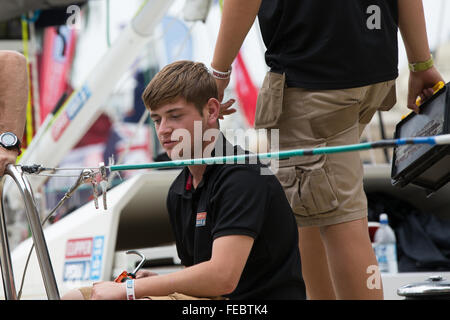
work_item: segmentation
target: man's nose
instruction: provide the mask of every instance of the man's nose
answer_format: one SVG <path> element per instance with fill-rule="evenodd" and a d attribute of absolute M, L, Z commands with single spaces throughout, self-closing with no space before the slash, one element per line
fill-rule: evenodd
<path fill-rule="evenodd" d="M 158 129 L 158 132 L 160 136 L 164 136 L 169 135 L 172 133 L 173 129 L 166 120 L 167 119 L 161 119 L 160 122 Z"/>

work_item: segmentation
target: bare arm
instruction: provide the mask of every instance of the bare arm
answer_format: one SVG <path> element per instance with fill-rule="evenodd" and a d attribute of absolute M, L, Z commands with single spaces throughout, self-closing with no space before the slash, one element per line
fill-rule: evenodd
<path fill-rule="evenodd" d="M 212 256 L 210 260 L 184 269 L 173 273 L 162 275 L 148 277 L 135 280 L 135 295 L 137 299 L 144 296 L 162 296 L 177 292 L 198 297 L 210 297 L 219 296 L 231 293 L 237 286 L 254 241 L 252 237 L 237 235 L 218 237 L 213 243 Z M 111 282 L 103 282 L 94 285 L 93 299 L 125 299 L 125 289 L 124 284 L 119 284 Z"/>
<path fill-rule="evenodd" d="M 261 4 L 261 0 L 225 0 L 224 3 L 222 17 L 219 32 L 211 65 L 216 70 L 225 72 L 229 70 L 242 45 L 243 42 L 257 16 Z M 222 101 L 225 88 L 228 86 L 229 80 L 216 80 L 219 92 L 219 101 Z"/>
<path fill-rule="evenodd" d="M 430 51 L 427 34 L 422 0 L 398 0 L 399 12 L 399 27 L 405 47 L 409 63 L 411 63 L 427 61 L 430 57 Z M 433 92 L 432 87 L 438 82 L 444 79 L 433 66 L 431 69 L 419 72 L 410 72 L 408 95 L 408 108 L 418 112 L 418 108 L 415 104 L 416 99 L 419 95 L 423 98 L 429 97 Z"/>
<path fill-rule="evenodd" d="M 258 13 L 261 2 L 261 0 L 248 0 L 244 1 L 240 0 L 225 0 L 224 3 L 221 23 L 213 57 L 212 66 L 219 71 L 227 71 L 230 67 L 241 47 L 243 42 L 253 23 Z"/>
<path fill-rule="evenodd" d="M 0 133 L 8 132 L 13 132 L 20 139 L 24 132 L 26 107 L 28 95 L 28 81 L 26 67 L 26 59 L 19 53 L 11 51 L 0 51 Z M 0 176 L 2 176 L 6 165 L 10 163 L 15 163 L 17 155 L 17 151 L 13 150 L 6 150 L 0 146 Z"/>
<path fill-rule="evenodd" d="M 422 0 L 398 0 L 399 12 L 399 28 L 401 32 L 405 47 L 409 62 L 427 61 L 430 57 L 430 51 L 427 34 Z"/>

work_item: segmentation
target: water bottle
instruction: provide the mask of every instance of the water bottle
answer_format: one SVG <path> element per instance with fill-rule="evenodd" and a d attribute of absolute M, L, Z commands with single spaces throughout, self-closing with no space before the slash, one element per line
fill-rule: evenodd
<path fill-rule="evenodd" d="M 380 226 L 375 233 L 374 238 L 374 248 L 379 267 L 380 272 L 389 273 L 397 273 L 398 271 L 397 261 L 396 242 L 396 238 L 393 229 L 389 226 L 388 222 L 388 218 L 387 214 L 383 213 L 380 216 Z"/>

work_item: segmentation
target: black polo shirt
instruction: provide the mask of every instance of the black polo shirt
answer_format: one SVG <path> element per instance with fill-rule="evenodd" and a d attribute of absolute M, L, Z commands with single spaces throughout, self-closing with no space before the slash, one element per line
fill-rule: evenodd
<path fill-rule="evenodd" d="M 274 73 L 286 73 L 286 82 L 289 87 L 298 87 L 310 89 L 339 89 L 363 86 L 394 79 L 398 76 L 398 7 L 397 0 L 263 0 L 258 16 L 261 31 L 267 50 L 265 54 L 266 63 Z"/>
<path fill-rule="evenodd" d="M 294 216 L 280 184 L 274 175 L 260 175 L 261 164 L 218 164 L 207 166 L 202 179 L 195 190 L 193 186 L 191 173 L 186 166 L 173 183 L 169 191 L 167 202 L 170 219 L 175 234 L 177 251 L 183 265 L 191 266 L 211 259 L 213 241 L 217 238 L 230 235 L 245 235 L 254 238 L 254 243 L 237 287 L 228 297 L 232 299 L 306 299 L 305 288 L 301 273 L 301 266 L 298 245 L 298 233 Z M 234 148 L 235 153 L 243 151 L 238 147 Z"/>

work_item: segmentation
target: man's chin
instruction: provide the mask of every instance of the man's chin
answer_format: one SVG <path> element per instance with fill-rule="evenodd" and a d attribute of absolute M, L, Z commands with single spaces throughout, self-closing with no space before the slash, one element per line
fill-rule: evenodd
<path fill-rule="evenodd" d="M 172 152 L 171 151 L 173 150 L 169 149 L 164 149 L 166 153 L 171 160 L 173 160 L 172 157 L 172 153 L 171 155 Z"/>
<path fill-rule="evenodd" d="M 177 155 L 177 153 L 175 152 L 173 152 L 173 148 L 169 148 L 171 149 L 165 149 L 166 152 L 168 156 L 171 160 L 182 160 L 184 159 L 182 155 Z"/>
<path fill-rule="evenodd" d="M 170 144 L 166 146 L 166 144 L 162 144 L 162 146 L 164 150 L 170 159 L 173 160 L 172 155 L 174 147 L 174 145 L 170 145 Z"/>
<path fill-rule="evenodd" d="M 188 160 L 194 158 L 191 156 L 187 155 L 185 156 L 182 151 L 178 150 L 178 154 L 176 151 L 174 153 L 172 149 L 169 149 L 171 150 L 166 149 L 166 152 L 168 156 L 172 161 L 183 160 Z"/>

